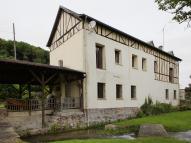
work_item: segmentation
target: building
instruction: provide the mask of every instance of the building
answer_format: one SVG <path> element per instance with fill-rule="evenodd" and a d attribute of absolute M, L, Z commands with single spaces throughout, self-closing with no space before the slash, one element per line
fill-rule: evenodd
<path fill-rule="evenodd" d="M 60 7 L 49 39 L 47 45 L 50 49 L 50 64 L 53 65 L 67 67 L 76 70 L 86 72 L 86 77 L 83 83 L 83 108 L 87 118 L 88 122 L 107 121 L 127 118 L 135 115 L 139 108 L 144 102 L 146 97 L 151 97 L 155 103 L 157 101 L 164 103 L 170 103 L 173 105 L 178 105 L 179 101 L 179 62 L 182 61 L 171 52 L 169 53 L 160 48 L 155 47 L 153 43 L 147 43 L 108 25 L 87 15 L 76 13 L 64 7 Z M 71 81 L 67 81 L 67 84 L 63 83 L 60 90 L 62 101 L 67 97 L 74 97 L 78 91 L 76 84 Z"/>
<path fill-rule="evenodd" d="M 186 92 L 185 94 L 185 89 L 180 89 L 179 92 L 179 96 L 180 100 L 185 100 L 185 96 Z"/>

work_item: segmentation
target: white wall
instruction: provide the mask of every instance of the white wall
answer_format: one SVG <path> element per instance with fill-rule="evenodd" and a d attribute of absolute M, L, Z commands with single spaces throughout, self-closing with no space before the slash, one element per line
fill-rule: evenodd
<path fill-rule="evenodd" d="M 84 57 L 83 50 L 84 52 L 83 45 L 83 30 L 82 30 L 77 33 L 71 38 L 52 51 L 50 53 L 50 64 L 58 66 L 58 62 L 59 60 L 63 60 L 63 66 L 66 67 L 77 70 L 82 71 L 84 71 Z"/>
<path fill-rule="evenodd" d="M 86 37 L 85 41 L 86 45 L 85 50 L 86 48 L 86 70 L 87 76 L 86 81 L 87 95 L 86 108 L 104 108 L 127 107 L 134 107 L 141 106 L 144 102 L 146 97 L 150 96 L 154 101 L 158 100 L 160 102 L 170 103 L 170 102 L 174 105 L 178 104 L 179 86 L 178 84 L 173 84 L 154 80 L 154 56 L 143 52 L 144 51 L 137 50 L 109 39 L 103 37 L 96 34 L 92 32 L 86 31 Z M 105 45 L 106 69 L 104 70 L 96 69 L 96 56 L 95 45 L 96 43 L 100 44 Z M 97 82 L 102 82 L 106 84 L 106 100 L 101 100 L 97 99 Z M 123 100 L 116 100 L 116 92 L 115 90 L 116 84 L 123 84 Z M 121 50 L 122 58 L 122 65 L 115 65 L 115 57 L 114 53 L 115 49 Z M 132 69 L 131 62 L 131 58 L 132 54 L 138 55 L 138 69 Z M 135 85 L 137 88 L 137 100 L 131 100 L 131 85 Z M 142 71 L 142 58 L 147 58 L 147 71 Z M 165 100 L 165 89 L 169 89 L 169 100 Z M 177 90 L 177 100 L 173 100 L 173 90 Z"/>

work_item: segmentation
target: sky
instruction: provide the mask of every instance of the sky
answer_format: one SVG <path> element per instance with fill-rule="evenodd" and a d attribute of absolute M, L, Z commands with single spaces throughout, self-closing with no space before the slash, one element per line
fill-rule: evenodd
<path fill-rule="evenodd" d="M 0 0 L 0 38 L 7 39 L 13 39 L 12 24 L 14 21 L 16 29 L 16 41 L 22 41 L 27 42 L 36 46 L 39 46 L 43 48 L 49 50 L 46 46 L 59 7 L 61 5 L 78 13 L 84 13 L 101 21 L 107 24 L 125 32 L 135 37 L 145 41 L 149 41 L 153 40 L 157 47 L 163 44 L 163 27 L 165 40 L 164 50 L 169 51 L 173 50 L 175 55 L 183 60 L 180 64 L 180 88 L 183 88 L 188 85 L 191 81 L 189 77 L 191 73 L 191 28 L 187 28 L 187 23 L 179 24 L 176 22 L 171 20 L 172 16 L 170 13 L 159 11 L 156 3 L 154 3 L 154 0 Z"/>

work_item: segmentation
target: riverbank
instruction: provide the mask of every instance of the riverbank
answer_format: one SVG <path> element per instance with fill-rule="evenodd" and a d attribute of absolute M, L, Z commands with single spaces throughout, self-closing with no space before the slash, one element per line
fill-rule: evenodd
<path fill-rule="evenodd" d="M 153 137 L 149 137 L 147 138 L 139 138 L 135 140 L 119 139 L 96 139 L 80 140 L 71 140 L 63 141 L 49 142 L 52 143 L 187 143 L 189 142 L 177 140 L 172 138 L 165 138 Z"/>
<path fill-rule="evenodd" d="M 126 134 L 124 135 L 126 135 L 130 133 L 136 133 L 138 130 L 140 125 L 148 123 L 155 124 L 160 124 L 164 125 L 164 126 L 168 132 L 178 132 L 191 130 L 191 111 L 186 111 L 182 112 L 176 112 L 158 115 L 156 116 L 150 116 L 141 118 L 133 119 L 128 119 L 126 120 L 113 122 L 112 124 L 117 125 L 117 128 L 114 130 L 106 130 L 104 129 L 104 125 L 97 125 L 93 127 L 87 129 L 71 131 L 58 134 L 50 134 L 30 137 L 23 139 L 31 143 L 36 143 L 36 141 L 43 141 L 47 142 L 54 141 L 57 143 L 56 141 L 60 141 L 64 143 L 68 143 L 73 142 L 80 143 L 84 142 L 90 143 L 87 141 L 90 141 L 94 143 L 97 140 L 91 140 L 94 138 L 99 139 L 97 141 L 107 143 L 107 142 L 111 142 L 111 140 L 115 140 L 114 141 L 113 143 L 118 142 L 125 142 L 122 140 L 124 140 L 128 143 L 146 143 L 144 142 L 152 143 L 152 139 L 156 142 L 153 138 L 139 138 L 134 140 L 136 141 L 130 141 L 126 139 L 121 139 L 119 140 L 113 139 L 113 136 Z M 181 142 L 180 142 L 176 139 L 170 138 L 157 138 L 160 142 L 169 143 L 174 142 L 172 143 L 185 143 L 185 141 Z M 72 140 L 74 139 L 82 139 L 80 140 Z M 104 138 L 108 138 L 105 141 Z M 66 140 L 68 141 L 63 141 Z"/>

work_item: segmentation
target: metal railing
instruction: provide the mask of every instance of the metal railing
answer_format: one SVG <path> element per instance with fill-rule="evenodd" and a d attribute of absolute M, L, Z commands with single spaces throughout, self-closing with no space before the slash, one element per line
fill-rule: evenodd
<path fill-rule="evenodd" d="M 42 109 L 42 104 L 41 100 L 37 99 L 24 100 L 16 99 L 7 99 L 6 104 L 7 111 L 17 112 L 30 111 L 38 111 Z M 61 105 L 62 107 L 62 109 L 76 109 L 80 108 L 81 103 L 80 98 L 81 97 L 65 97 L 63 101 L 62 106 L 55 98 L 46 99 L 45 102 L 45 106 L 44 104 L 45 110 L 57 110 L 61 109 Z"/>
<path fill-rule="evenodd" d="M 42 109 L 42 104 L 41 100 L 35 99 L 26 100 L 12 99 L 7 99 L 6 103 L 6 107 L 8 111 L 15 111 L 19 112 L 24 111 L 38 111 Z M 45 101 L 45 108 L 46 110 L 50 110 L 57 109 L 58 108 L 58 104 L 57 104 L 55 99 L 54 98 L 50 98 Z"/>

